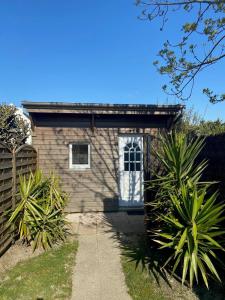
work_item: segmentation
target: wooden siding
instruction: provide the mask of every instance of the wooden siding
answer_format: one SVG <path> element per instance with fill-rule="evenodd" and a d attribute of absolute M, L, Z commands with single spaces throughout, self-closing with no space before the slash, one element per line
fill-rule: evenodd
<path fill-rule="evenodd" d="M 158 129 L 122 128 L 93 128 L 78 128 L 56 127 L 35 127 L 33 138 L 33 144 L 38 152 L 39 166 L 46 174 L 53 171 L 61 177 L 63 188 L 70 196 L 70 200 L 67 207 L 67 212 L 98 211 L 113 211 L 118 210 L 119 177 L 118 170 L 119 157 L 118 140 L 118 135 L 123 134 L 135 133 L 142 134 L 155 134 Z M 76 142 L 90 142 L 91 150 L 91 168 L 86 170 L 73 170 L 69 169 L 69 143 Z"/>

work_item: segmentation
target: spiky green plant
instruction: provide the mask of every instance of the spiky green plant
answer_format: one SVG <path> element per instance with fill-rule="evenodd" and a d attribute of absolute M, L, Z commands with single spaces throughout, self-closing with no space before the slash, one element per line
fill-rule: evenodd
<path fill-rule="evenodd" d="M 204 139 L 200 137 L 188 139 L 183 133 L 172 132 L 172 133 L 160 137 L 161 148 L 156 154 L 161 163 L 166 175 L 167 179 L 172 182 L 172 184 L 179 187 L 181 183 L 184 183 L 190 181 L 194 182 L 198 182 L 200 178 L 202 171 L 207 167 L 207 161 L 203 161 L 200 163 L 196 164 L 196 159 L 199 154 L 204 146 Z M 158 179 L 162 178 L 159 175 Z"/>
<path fill-rule="evenodd" d="M 8 223 L 13 226 L 19 235 L 20 239 L 27 243 L 32 243 L 34 250 L 40 246 L 46 249 L 50 247 L 59 240 L 64 240 L 66 236 L 66 225 L 65 214 L 63 210 L 67 201 L 67 197 L 65 193 L 61 191 L 58 180 L 52 173 L 49 177 L 45 177 L 41 171 L 37 170 L 35 173 L 31 173 L 28 177 L 22 176 L 20 178 L 19 195 L 21 199 L 14 211 L 12 211 Z"/>
<path fill-rule="evenodd" d="M 196 163 L 196 159 L 204 146 L 204 139 L 200 137 L 187 139 L 187 136 L 182 133 L 172 132 L 172 133 L 159 136 L 159 146 L 154 152 L 156 159 L 160 162 L 161 168 L 161 173 L 154 174 L 153 179 L 149 183 L 149 188 L 155 192 L 155 200 L 149 204 L 157 209 L 161 207 L 164 212 L 168 210 L 171 202 L 168 196 L 171 191 L 179 194 L 181 185 L 184 184 L 191 185 L 196 184 L 200 186 L 202 184 L 200 180 L 202 173 L 207 166 L 207 162 L 206 160 Z M 212 183 L 208 183 L 210 186 Z"/>
<path fill-rule="evenodd" d="M 175 132 L 160 137 L 160 148 L 156 155 L 162 167 L 162 175 L 156 174 L 156 179 L 150 183 L 150 188 L 155 191 L 155 198 L 150 204 L 154 208 L 151 212 L 152 230 L 155 241 L 161 245 L 160 249 L 171 249 L 165 253 L 168 254 L 166 266 L 173 264 L 172 271 L 175 272 L 179 266 L 182 270 L 182 283 L 186 280 L 189 273 L 188 280 L 192 287 L 194 280 L 198 281 L 200 273 L 207 287 L 209 274 L 220 280 L 216 267 L 215 262 L 219 260 L 217 256 L 219 250 L 224 251 L 223 244 L 224 240 L 223 236 L 225 232 L 221 228 L 221 223 L 224 219 L 223 215 L 224 211 L 224 204 L 217 203 L 217 193 L 212 193 L 210 187 L 215 182 L 201 182 L 201 176 L 207 165 L 207 161 L 198 162 L 197 158 L 199 154 L 204 146 L 204 139 L 200 138 L 194 138 L 190 139 L 182 133 Z"/>
<path fill-rule="evenodd" d="M 166 264 L 173 262 L 173 268 L 172 272 L 175 272 L 178 266 L 182 269 L 182 284 L 189 273 L 189 282 L 192 287 L 194 279 L 198 282 L 199 274 L 200 273 L 207 287 L 209 274 L 213 275 L 216 279 L 221 280 L 215 266 L 215 261 L 219 261 L 217 254 L 218 250 L 224 251 L 223 243 L 225 231 L 221 226 L 221 222 L 225 219 L 224 214 L 225 204 L 217 203 L 217 193 L 213 193 L 211 196 L 207 196 L 207 187 L 203 188 L 199 190 L 196 185 L 189 186 L 183 184 L 180 189 L 180 194 L 170 193 L 170 199 L 172 206 L 172 212 L 168 215 L 159 214 L 159 217 L 162 221 L 160 229 L 154 231 L 154 240 L 161 245 L 160 249 L 168 248 L 171 249 L 171 254 L 167 260 Z"/>

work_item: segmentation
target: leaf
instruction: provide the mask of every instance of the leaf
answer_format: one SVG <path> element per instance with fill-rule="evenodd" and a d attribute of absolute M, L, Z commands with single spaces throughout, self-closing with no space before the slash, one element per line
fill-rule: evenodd
<path fill-rule="evenodd" d="M 202 234 L 201 232 L 200 237 L 205 239 L 209 241 L 210 243 L 211 241 L 211 244 L 217 247 L 222 250 L 223 250 L 223 247 L 216 241 L 207 234 Z"/>
<path fill-rule="evenodd" d="M 193 236 L 195 244 L 197 241 L 197 234 L 198 230 L 197 232 L 197 226 L 195 222 L 193 222 L 192 231 Z"/>
<path fill-rule="evenodd" d="M 207 274 L 205 269 L 200 259 L 199 260 L 198 258 L 197 263 L 202 275 L 202 277 L 207 288 L 209 288 L 208 283 L 207 277 L 206 273 Z"/>
<path fill-rule="evenodd" d="M 190 258 L 189 260 L 189 255 L 188 251 L 186 251 L 184 257 L 183 269 L 182 276 L 182 284 L 184 284 L 186 278 L 189 262 Z"/>
<path fill-rule="evenodd" d="M 212 273 L 215 275 L 217 279 L 221 282 L 221 280 L 214 266 L 209 257 L 206 253 L 202 253 L 202 258 L 203 256 L 204 261 Z"/>
<path fill-rule="evenodd" d="M 176 256 L 182 248 L 185 242 L 186 242 L 187 232 L 187 227 L 183 232 L 182 234 L 179 242 L 175 253 L 175 258 Z"/>

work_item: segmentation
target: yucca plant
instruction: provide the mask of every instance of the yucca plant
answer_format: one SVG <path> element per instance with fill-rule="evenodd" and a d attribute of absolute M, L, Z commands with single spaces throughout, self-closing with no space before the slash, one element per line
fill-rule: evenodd
<path fill-rule="evenodd" d="M 193 138 L 188 139 L 186 135 L 173 131 L 173 132 L 160 137 L 160 148 L 158 152 L 156 152 L 157 157 L 160 161 L 169 180 L 171 180 L 177 187 L 182 183 L 188 182 L 190 178 L 192 182 L 199 182 L 202 172 L 207 166 L 207 161 L 203 161 L 197 164 L 196 163 L 196 159 L 204 146 L 204 138 L 199 137 Z M 159 179 L 161 178 L 159 175 Z"/>
<path fill-rule="evenodd" d="M 34 251 L 37 248 L 42 247 L 45 249 L 52 247 L 54 243 L 55 243 L 59 240 L 65 241 L 67 232 L 66 229 L 66 223 L 64 216 L 59 208 L 58 210 L 53 207 L 47 205 L 46 207 L 41 207 L 41 217 L 37 216 L 36 218 L 32 220 L 32 233 L 33 247 Z"/>
<path fill-rule="evenodd" d="M 20 201 L 14 211 L 10 211 L 10 216 L 8 224 L 13 226 L 18 234 L 20 239 L 28 244 L 32 243 L 34 250 L 40 246 L 46 249 L 50 247 L 59 240 L 64 240 L 67 234 L 66 227 L 67 224 L 65 218 L 65 214 L 63 210 L 67 201 L 67 195 L 60 190 L 58 178 L 53 174 L 46 178 L 41 171 L 38 170 L 34 173 L 30 173 L 27 179 L 25 176 L 21 176 L 20 179 L 19 191 Z"/>
<path fill-rule="evenodd" d="M 216 269 L 215 262 L 219 260 L 217 251 L 224 251 L 222 239 L 225 232 L 220 224 L 225 219 L 224 214 L 225 204 L 217 203 L 217 193 L 213 193 L 211 196 L 207 196 L 207 187 L 198 190 L 197 185 L 182 185 L 180 189 L 180 194 L 171 193 L 169 196 L 172 206 L 172 212 L 167 215 L 160 214 L 159 217 L 162 222 L 161 228 L 153 231 L 154 240 L 161 245 L 160 249 L 168 248 L 171 249 L 171 253 L 165 265 L 169 263 L 173 262 L 173 267 L 172 272 L 175 272 L 179 266 L 182 271 L 182 283 L 184 283 L 188 274 L 190 286 L 192 286 L 195 279 L 198 283 L 199 272 L 208 288 L 208 278 L 210 274 L 220 281 L 219 275 Z"/>
<path fill-rule="evenodd" d="M 164 249 L 171 250 L 166 252 L 166 262 L 165 266 L 169 266 L 173 263 L 172 270 L 173 274 L 178 268 L 182 269 L 182 283 L 187 279 L 192 287 L 194 280 L 198 281 L 200 274 L 208 288 L 208 276 L 213 276 L 220 280 L 216 267 L 216 261 L 218 261 L 218 251 L 224 251 L 223 245 L 225 232 L 221 227 L 221 223 L 224 219 L 224 204 L 218 203 L 217 198 L 217 193 L 212 192 L 211 185 L 215 182 L 202 182 L 201 177 L 203 172 L 207 166 L 207 161 L 197 162 L 198 156 L 204 146 L 204 139 L 200 138 L 195 138 L 189 139 L 184 134 L 175 132 L 160 137 L 160 147 L 156 155 L 162 167 L 162 174 L 156 174 L 156 178 L 150 182 L 150 189 L 155 190 L 155 199 L 149 203 L 153 208 L 151 211 L 152 226 L 151 231 L 154 237 L 154 241 L 161 245 L 159 249 Z"/>
<path fill-rule="evenodd" d="M 159 148 L 155 149 L 154 152 L 156 159 L 160 162 L 162 173 L 160 174 L 154 174 L 153 179 L 149 183 L 149 188 L 155 191 L 155 201 L 151 202 L 151 205 L 156 207 L 163 206 L 164 212 L 170 205 L 168 194 L 172 191 L 179 194 L 182 183 L 190 185 L 194 184 L 201 185 L 200 179 L 203 171 L 207 166 L 207 161 L 205 160 L 196 164 L 196 159 L 204 146 L 204 139 L 199 137 L 188 139 L 183 133 L 172 132 L 172 133 L 159 136 Z"/>

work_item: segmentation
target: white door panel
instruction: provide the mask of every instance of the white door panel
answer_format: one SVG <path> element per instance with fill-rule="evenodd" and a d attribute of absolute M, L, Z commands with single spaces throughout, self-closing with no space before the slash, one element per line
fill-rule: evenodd
<path fill-rule="evenodd" d="M 143 140 L 142 136 L 134 135 L 128 136 L 119 136 L 119 153 L 120 159 L 119 163 L 120 171 L 120 206 L 143 206 L 143 145 Z"/>

